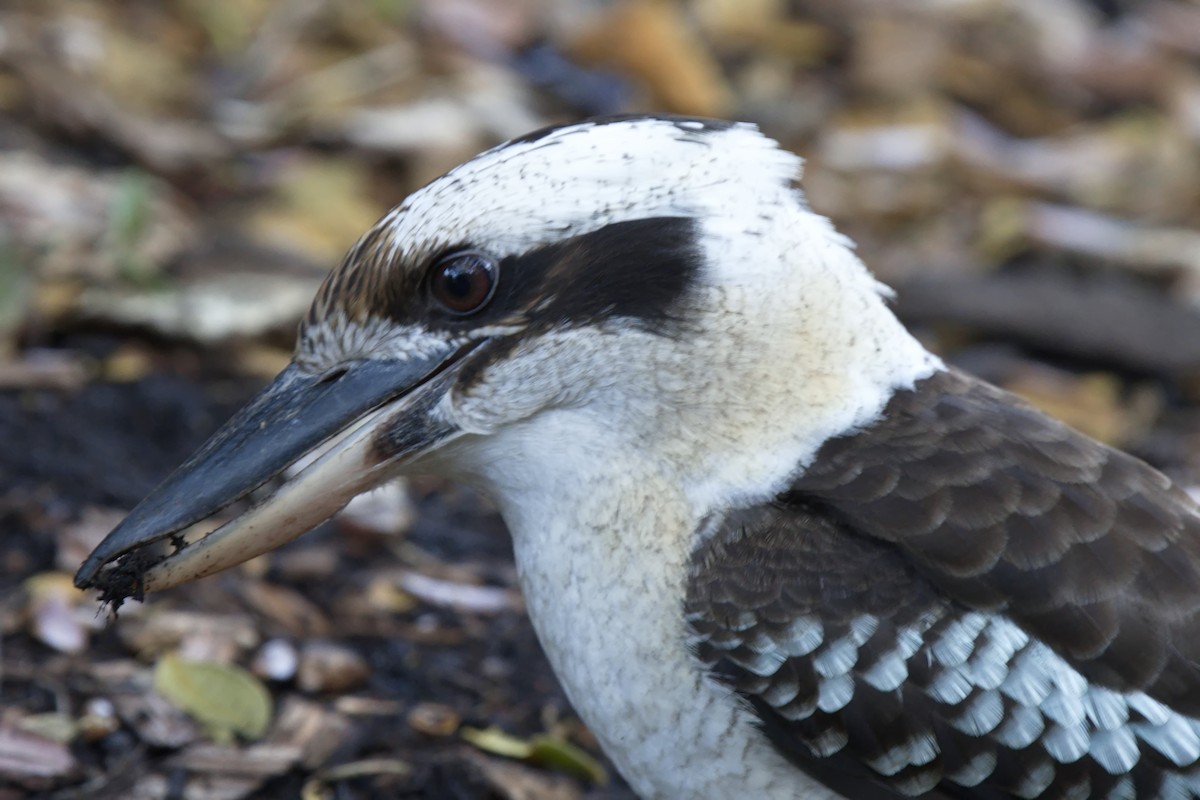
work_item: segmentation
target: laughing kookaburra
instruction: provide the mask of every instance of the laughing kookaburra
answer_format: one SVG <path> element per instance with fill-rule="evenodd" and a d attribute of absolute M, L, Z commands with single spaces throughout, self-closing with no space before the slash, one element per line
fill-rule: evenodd
<path fill-rule="evenodd" d="M 1200 512 L 1189 496 L 1143 462 L 1089 439 L 994 387 L 946 366 L 908 334 L 888 308 L 888 294 L 795 186 L 801 162 L 751 126 L 666 116 L 594 120 L 536 132 L 488 151 L 414 193 L 366 234 L 326 280 L 302 325 L 293 363 L 115 529 L 83 565 L 76 580 L 115 601 L 211 574 L 300 536 L 366 490 L 408 472 L 444 475 L 478 487 L 495 500 L 511 531 L 522 589 L 539 638 L 572 703 L 631 786 L 644 798 L 1200 798 Z M 232 521 L 193 542 L 183 533 L 303 460 L 309 462 Z"/>

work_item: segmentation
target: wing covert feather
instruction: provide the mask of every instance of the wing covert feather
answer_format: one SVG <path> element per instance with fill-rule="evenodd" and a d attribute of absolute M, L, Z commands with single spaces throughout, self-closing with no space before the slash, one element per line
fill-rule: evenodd
<path fill-rule="evenodd" d="M 1065 427 L 998 389 L 955 372 L 946 371 L 895 397 L 879 422 L 862 432 L 830 441 L 792 487 L 771 504 L 732 513 L 694 555 L 686 609 L 698 657 L 751 704 L 775 745 L 805 768 L 851 797 L 1200 797 L 1200 623 L 1200 518 L 1191 499 L 1151 467 Z"/>
<path fill-rule="evenodd" d="M 1191 498 L 1160 473 L 1135 458 L 1090 439 L 1005 392 L 956 371 L 947 370 L 894 397 L 880 421 L 867 431 L 829 441 L 782 502 L 819 503 L 857 532 L 896 544 L 938 588 L 970 608 L 1003 612 L 1046 643 L 1090 679 L 1119 690 L 1139 689 L 1188 715 L 1200 716 L 1200 513 Z"/>

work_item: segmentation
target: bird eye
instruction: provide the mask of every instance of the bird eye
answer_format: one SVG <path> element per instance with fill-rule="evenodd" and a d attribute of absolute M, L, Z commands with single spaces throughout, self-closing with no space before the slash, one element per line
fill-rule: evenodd
<path fill-rule="evenodd" d="M 446 310 L 456 315 L 466 315 L 476 312 L 486 305 L 494 293 L 497 274 L 497 265 L 493 259 L 479 252 L 467 251 L 444 257 L 432 267 L 430 279 L 430 290 L 434 300 Z"/>

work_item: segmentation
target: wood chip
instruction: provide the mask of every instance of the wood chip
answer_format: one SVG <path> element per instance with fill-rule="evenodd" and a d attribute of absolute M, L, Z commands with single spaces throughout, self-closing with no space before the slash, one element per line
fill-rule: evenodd
<path fill-rule="evenodd" d="M 0 721 L 0 780 L 12 781 L 30 788 L 48 785 L 51 780 L 65 777 L 74 773 L 79 766 L 66 744 L 33 733 L 4 721 Z"/>
<path fill-rule="evenodd" d="M 251 607 L 288 635 L 297 638 L 329 635 L 331 631 L 329 620 L 320 608 L 295 590 L 279 585 L 256 580 L 239 583 L 238 591 Z"/>
<path fill-rule="evenodd" d="M 208 775 L 202 775 L 189 778 L 184 785 L 182 795 L 183 800 L 242 800 L 251 796 L 261 785 L 263 779 L 255 778 Z M 175 796 L 177 781 L 173 776 L 170 781 L 162 775 L 152 774 L 140 778 L 126 796 L 130 800 L 161 800 L 165 798 Z"/>
<path fill-rule="evenodd" d="M 403 571 L 397 577 L 398 586 L 407 593 L 432 606 L 453 609 L 462 613 L 496 614 L 523 610 L 524 606 L 519 593 L 507 588 L 466 584 L 437 578 L 413 571 Z"/>
<path fill-rule="evenodd" d="M 246 747 L 232 747 L 206 743 L 194 744 L 169 760 L 172 766 L 181 767 L 193 772 L 225 776 L 268 778 L 288 772 L 301 758 L 301 749 L 293 744 L 269 743 L 264 742 Z"/>
<path fill-rule="evenodd" d="M 199 728 L 184 712 L 147 687 L 146 691 L 134 694 L 114 694 L 111 698 L 119 716 L 130 726 L 142 741 L 152 746 L 173 749 L 183 747 L 199 738 Z"/>
<path fill-rule="evenodd" d="M 215 614 L 196 611 L 177 611 L 151 607 L 150 611 L 138 618 L 126 618 L 123 613 L 116 625 L 122 641 L 142 658 L 149 659 L 167 651 L 185 647 L 193 660 L 208 660 L 228 663 L 238 654 L 258 645 L 260 636 L 253 619 L 245 614 Z"/>
<path fill-rule="evenodd" d="M 462 757 L 475 768 L 502 800 L 581 800 L 583 793 L 578 784 L 569 778 L 478 753 L 470 753 Z"/>
<path fill-rule="evenodd" d="M 77 389 L 85 383 L 91 372 L 87 365 L 75 355 L 58 352 L 48 352 L 26 351 L 19 360 L 0 360 L 0 390 L 43 389 L 66 391 Z"/>
<path fill-rule="evenodd" d="M 304 692 L 340 692 L 354 689 L 364 684 L 369 676 L 370 669 L 366 662 L 354 651 L 336 643 L 324 641 L 306 642 L 302 649 L 296 682 L 298 687 Z"/>
<path fill-rule="evenodd" d="M 344 715 L 307 700 L 292 696 L 285 701 L 271 732 L 264 743 L 290 746 L 297 749 L 299 762 L 305 769 L 314 769 L 323 766 L 354 730 L 354 724 Z"/>

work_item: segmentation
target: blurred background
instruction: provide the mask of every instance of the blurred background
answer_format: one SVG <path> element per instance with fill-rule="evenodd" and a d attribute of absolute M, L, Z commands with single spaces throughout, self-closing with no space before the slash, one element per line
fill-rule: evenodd
<path fill-rule="evenodd" d="M 232 800 L 239 798 L 630 798 L 562 697 L 525 620 L 503 526 L 480 497 L 437 481 L 414 481 L 367 497 L 311 536 L 235 571 L 123 608 L 115 624 L 70 583 L 81 557 L 163 476 L 288 360 L 295 326 L 324 274 L 375 219 L 415 188 L 482 149 L 545 124 L 616 112 L 660 111 L 751 120 L 807 159 L 805 186 L 812 205 L 857 241 L 864 260 L 899 291 L 896 311 L 938 353 L 1165 470 L 1186 487 L 1200 487 L 1200 11 L 1196 0 L 656 0 L 5 0 L 0 7 L 0 797 Z"/>

